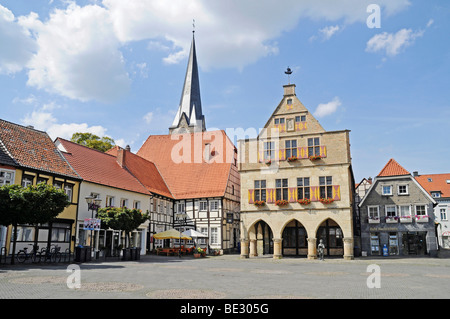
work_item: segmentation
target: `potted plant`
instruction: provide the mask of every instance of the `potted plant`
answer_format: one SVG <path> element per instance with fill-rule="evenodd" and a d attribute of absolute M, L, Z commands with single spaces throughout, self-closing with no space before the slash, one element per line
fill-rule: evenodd
<path fill-rule="evenodd" d="M 318 160 L 322 158 L 320 155 L 311 155 L 313 156 L 309 156 L 309 159 L 312 161 Z"/>
<path fill-rule="evenodd" d="M 311 202 L 311 200 L 307 198 L 304 198 L 297 201 L 297 202 L 302 205 L 309 205 Z"/>
<path fill-rule="evenodd" d="M 269 165 L 273 162 L 271 160 L 267 160 L 266 159 L 265 164 Z"/>
<path fill-rule="evenodd" d="M 296 156 L 292 156 L 287 159 L 288 162 L 292 162 L 297 161 L 298 157 Z"/>
<path fill-rule="evenodd" d="M 288 201 L 286 200 L 277 200 L 275 203 L 275 205 L 280 206 L 284 206 L 288 204 Z"/>
<path fill-rule="evenodd" d="M 255 206 L 260 207 L 264 206 L 265 205 L 265 201 L 260 200 L 256 200 L 254 203 Z"/>
<path fill-rule="evenodd" d="M 319 201 L 324 204 L 329 204 L 335 201 L 333 200 L 335 199 L 329 198 L 319 198 Z"/>
<path fill-rule="evenodd" d="M 195 248 L 193 252 L 194 258 L 200 258 L 202 255 L 203 251 L 200 247 L 196 247 L 198 248 Z"/>

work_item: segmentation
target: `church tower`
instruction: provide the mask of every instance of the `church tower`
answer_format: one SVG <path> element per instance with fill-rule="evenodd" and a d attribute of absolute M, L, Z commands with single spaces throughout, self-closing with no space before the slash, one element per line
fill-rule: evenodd
<path fill-rule="evenodd" d="M 204 116 L 202 113 L 199 78 L 194 35 L 193 35 L 189 58 L 185 78 L 183 89 L 181 96 L 179 107 L 173 122 L 169 129 L 169 134 L 176 134 L 198 132 L 206 131 L 205 120 Z"/>

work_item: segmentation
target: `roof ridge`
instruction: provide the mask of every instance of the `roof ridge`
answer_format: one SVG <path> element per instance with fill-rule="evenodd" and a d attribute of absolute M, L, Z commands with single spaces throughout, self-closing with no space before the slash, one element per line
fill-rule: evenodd
<path fill-rule="evenodd" d="M 384 176 L 390 176 L 407 175 L 411 175 L 409 171 L 408 171 L 404 168 L 393 158 L 391 158 L 383 168 L 377 176 L 383 177 Z"/>

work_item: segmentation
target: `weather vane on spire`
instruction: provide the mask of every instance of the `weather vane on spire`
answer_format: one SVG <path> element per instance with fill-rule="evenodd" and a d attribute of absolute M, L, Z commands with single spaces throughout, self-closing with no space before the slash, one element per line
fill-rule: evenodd
<path fill-rule="evenodd" d="M 289 83 L 290 85 L 290 76 L 292 73 L 292 71 L 288 66 L 287 69 L 285 72 L 285 74 L 289 75 L 288 76 Z"/>
<path fill-rule="evenodd" d="M 195 33 L 195 19 L 193 19 L 193 24 L 192 22 L 193 30 L 192 32 Z"/>

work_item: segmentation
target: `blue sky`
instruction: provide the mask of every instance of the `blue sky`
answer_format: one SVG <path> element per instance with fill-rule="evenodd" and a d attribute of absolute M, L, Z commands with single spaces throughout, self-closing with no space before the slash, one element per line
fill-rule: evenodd
<path fill-rule="evenodd" d="M 170 1 L 144 0 L 86 0 L 82 1 L 54 0 L 0 0 L 0 118 L 47 131 L 52 138 L 60 137 L 69 138 L 73 132 L 84 131 L 110 136 L 121 146 L 131 145 L 132 151 L 137 151 L 149 134 L 167 134 L 179 103 L 192 35 L 192 20 L 195 19 L 196 41 L 203 109 L 208 129 L 261 128 L 283 97 L 283 85 L 289 82 L 284 72 L 288 66 L 294 71 L 290 80 L 295 83 L 297 96 L 318 119 L 326 131 L 350 129 L 352 161 L 356 181 L 378 174 L 390 158 L 394 158 L 408 170 L 425 174 L 450 172 L 450 36 L 450 1 L 382 0 L 378 1 L 354 0 L 339 1 L 285 0 L 276 1 L 262 0 L 176 0 Z M 375 12 L 366 9 L 372 2 L 380 7 L 380 28 L 368 28 L 367 19 Z"/>

